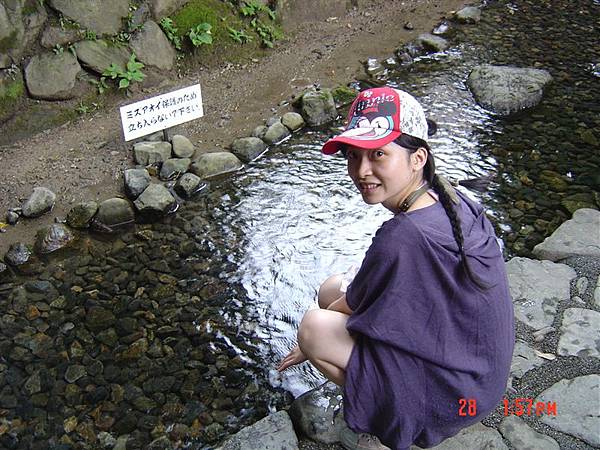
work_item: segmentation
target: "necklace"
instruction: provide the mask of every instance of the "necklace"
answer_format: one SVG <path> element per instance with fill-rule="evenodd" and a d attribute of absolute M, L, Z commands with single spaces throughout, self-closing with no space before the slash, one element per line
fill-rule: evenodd
<path fill-rule="evenodd" d="M 407 196 L 405 200 L 398 206 L 399 212 L 406 212 L 415 202 L 418 198 L 429 190 L 429 186 L 426 182 L 417 189 Z"/>

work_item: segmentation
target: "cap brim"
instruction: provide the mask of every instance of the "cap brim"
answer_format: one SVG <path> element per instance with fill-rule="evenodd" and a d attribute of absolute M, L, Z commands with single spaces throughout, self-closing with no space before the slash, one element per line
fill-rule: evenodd
<path fill-rule="evenodd" d="M 349 145 L 364 149 L 373 149 L 381 147 L 397 139 L 403 133 L 393 130 L 384 137 L 376 139 L 357 138 L 356 136 L 344 136 L 344 133 L 341 134 L 327 141 L 322 148 L 322 153 L 329 155 L 334 154 L 339 150 L 342 145 Z"/>

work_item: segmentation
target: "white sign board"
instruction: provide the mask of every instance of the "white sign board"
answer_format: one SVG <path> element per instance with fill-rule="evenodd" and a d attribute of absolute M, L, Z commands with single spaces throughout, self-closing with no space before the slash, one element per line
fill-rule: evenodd
<path fill-rule="evenodd" d="M 125 141 L 127 141 L 162 130 L 199 118 L 203 116 L 203 109 L 200 84 L 191 86 L 124 106 L 120 108 L 121 118 Z"/>

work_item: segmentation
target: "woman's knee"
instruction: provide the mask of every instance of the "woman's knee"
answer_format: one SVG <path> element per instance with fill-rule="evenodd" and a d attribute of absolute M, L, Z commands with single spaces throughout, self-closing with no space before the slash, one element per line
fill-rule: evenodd
<path fill-rule="evenodd" d="M 336 274 L 327 278 L 321 285 L 319 289 L 318 296 L 318 302 L 320 308 L 325 309 L 334 301 L 341 297 L 343 293 L 339 290 L 342 282 L 343 276 L 342 274 Z"/>
<path fill-rule="evenodd" d="M 323 344 L 323 336 L 325 329 L 328 325 L 328 321 L 326 316 L 326 312 L 318 309 L 313 309 L 306 312 L 298 328 L 298 344 L 303 351 L 312 348 L 320 343 Z"/>

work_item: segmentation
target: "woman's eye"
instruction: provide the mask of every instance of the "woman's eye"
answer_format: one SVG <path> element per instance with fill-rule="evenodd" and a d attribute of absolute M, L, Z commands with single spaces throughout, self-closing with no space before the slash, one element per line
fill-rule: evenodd
<path fill-rule="evenodd" d="M 378 158 L 384 156 L 384 152 L 380 150 L 378 150 L 374 152 L 374 155 Z"/>

